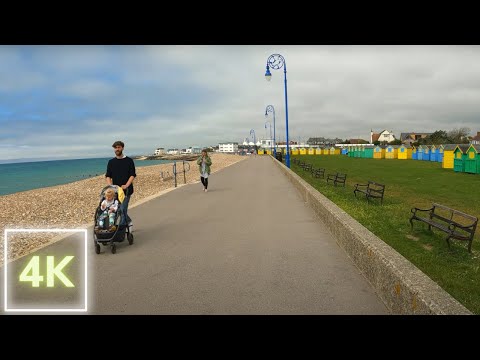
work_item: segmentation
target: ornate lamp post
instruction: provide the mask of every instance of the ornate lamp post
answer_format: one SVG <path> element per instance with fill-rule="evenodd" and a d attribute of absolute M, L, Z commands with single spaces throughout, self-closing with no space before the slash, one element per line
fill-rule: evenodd
<path fill-rule="evenodd" d="M 256 138 L 254 129 L 251 129 L 250 132 L 251 137 L 253 132 L 254 143 L 255 155 L 257 152 Z"/>
<path fill-rule="evenodd" d="M 267 123 L 269 124 L 270 130 L 270 138 L 271 150 L 271 154 L 273 150 L 272 149 L 272 139 L 271 128 L 271 124 L 268 120 L 266 123 L 265 121 L 265 129 L 267 129 Z"/>
<path fill-rule="evenodd" d="M 288 110 L 287 85 L 287 81 L 286 72 L 287 74 L 286 64 L 285 60 L 283 56 L 279 54 L 273 54 L 268 57 L 267 61 L 265 77 L 267 81 L 270 81 L 272 76 L 270 72 L 270 68 L 277 70 L 284 68 L 284 82 L 285 100 L 286 122 L 286 156 L 285 158 L 287 167 L 290 168 L 290 159 L 289 144 L 288 121 Z"/>
<path fill-rule="evenodd" d="M 265 117 L 268 117 L 268 113 L 271 112 L 273 113 L 274 128 L 273 145 L 273 149 L 274 157 L 276 157 L 276 145 L 275 122 L 275 110 L 273 106 L 274 105 L 268 105 L 266 108 L 265 113 Z M 271 135 L 270 136 L 271 138 Z"/>

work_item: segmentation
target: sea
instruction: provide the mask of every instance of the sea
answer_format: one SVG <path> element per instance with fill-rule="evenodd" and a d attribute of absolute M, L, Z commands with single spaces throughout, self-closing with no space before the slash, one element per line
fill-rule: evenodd
<path fill-rule="evenodd" d="M 107 158 L 97 158 L 65 160 L 42 161 L 0 164 L 0 196 L 14 193 L 29 190 L 58 185 L 65 184 L 105 174 L 106 169 L 108 162 L 112 157 Z M 134 160 L 136 168 L 145 166 L 149 166 L 173 162 L 170 160 Z"/>

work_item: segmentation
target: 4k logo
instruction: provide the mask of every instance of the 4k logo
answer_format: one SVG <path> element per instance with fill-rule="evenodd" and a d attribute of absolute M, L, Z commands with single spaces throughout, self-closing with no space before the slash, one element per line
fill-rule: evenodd
<path fill-rule="evenodd" d="M 65 266 L 75 257 L 73 256 L 65 256 L 59 264 L 56 267 L 54 261 L 54 256 L 46 256 L 46 287 L 54 287 L 56 277 L 67 287 L 75 287 L 75 286 L 62 271 Z M 19 281 L 24 282 L 32 282 L 32 287 L 40 287 L 40 283 L 44 281 L 44 277 L 40 273 L 40 256 L 33 256 L 32 258 L 25 268 L 21 273 L 19 277 Z"/>

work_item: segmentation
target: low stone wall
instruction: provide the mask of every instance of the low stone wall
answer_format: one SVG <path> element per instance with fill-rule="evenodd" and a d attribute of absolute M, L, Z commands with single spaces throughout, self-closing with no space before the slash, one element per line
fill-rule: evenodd
<path fill-rule="evenodd" d="M 472 313 L 410 262 L 331 201 L 283 164 L 273 158 L 272 159 L 282 170 L 301 194 L 306 203 L 310 206 L 335 237 L 337 242 L 346 252 L 374 288 L 379 296 L 393 314 L 425 314 L 436 315 L 445 314 L 466 315 Z"/>

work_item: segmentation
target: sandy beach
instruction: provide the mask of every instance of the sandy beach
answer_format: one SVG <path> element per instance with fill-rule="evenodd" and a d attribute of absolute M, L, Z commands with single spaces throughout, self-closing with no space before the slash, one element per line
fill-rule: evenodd
<path fill-rule="evenodd" d="M 4 228 L 15 229 L 21 228 L 32 229 L 67 228 L 78 228 L 93 225 L 94 214 L 100 200 L 99 196 L 101 191 L 106 185 L 106 178 L 102 175 L 72 183 L 44 188 L 26 191 L 8 195 L 0 196 L 0 226 L 1 230 L 0 239 L 0 265 L 3 265 Z M 160 196 L 166 190 L 174 187 L 174 179 L 162 181 L 161 172 L 172 174 L 172 164 L 164 164 L 142 167 L 136 167 L 137 176 L 134 183 L 135 191 L 130 201 L 129 208 L 134 207 L 136 204 L 156 196 Z M 9 260 L 18 258 L 46 245 L 58 238 L 59 233 L 51 233 L 33 234 L 19 233 L 12 237 L 8 236 L 9 248 L 8 256 Z M 211 168 L 212 174 L 232 164 L 245 159 L 244 156 L 214 153 L 210 155 L 213 163 Z M 195 161 L 190 161 L 190 170 L 186 174 L 186 183 L 200 182 L 199 171 Z M 183 172 L 177 175 L 177 184 L 184 184 Z M 182 165 L 179 161 L 177 172 L 182 171 Z M 74 204 L 74 206 L 65 206 L 65 204 Z M 135 160 L 137 166 L 140 160 Z"/>

